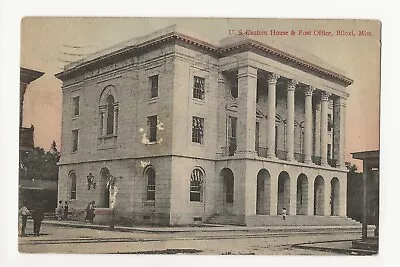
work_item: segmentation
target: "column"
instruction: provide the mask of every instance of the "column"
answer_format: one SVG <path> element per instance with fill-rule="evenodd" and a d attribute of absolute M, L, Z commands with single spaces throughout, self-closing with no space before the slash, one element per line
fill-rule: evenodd
<path fill-rule="evenodd" d="M 294 120 L 295 98 L 295 91 L 296 87 L 298 84 L 298 82 L 294 80 L 290 80 L 287 87 L 287 119 L 286 117 L 287 125 L 287 129 L 286 133 L 287 137 L 287 149 L 286 147 L 287 153 L 287 158 L 285 158 L 289 161 L 293 161 L 294 157 Z"/>
<path fill-rule="evenodd" d="M 364 158 L 363 163 L 363 200 L 362 227 L 362 239 L 365 239 L 367 236 L 367 207 L 368 209 L 367 201 L 368 197 L 367 196 L 367 182 L 368 174 L 370 169 L 368 165 L 366 160 Z"/>
<path fill-rule="evenodd" d="M 257 69 L 253 67 L 249 66 L 243 66 L 238 71 L 238 126 L 237 124 L 238 134 L 237 153 L 251 154 L 255 154 L 255 146 L 254 148 L 255 140 L 256 114 L 256 100 L 257 78 Z"/>
<path fill-rule="evenodd" d="M 315 139 L 314 141 L 315 143 L 315 147 L 314 156 L 316 157 L 320 157 L 321 148 L 320 145 L 321 141 L 320 137 L 321 131 L 321 104 L 320 100 L 319 100 L 315 108 L 315 131 L 314 135 Z"/>
<path fill-rule="evenodd" d="M 115 135 L 117 134 L 118 114 L 118 107 L 116 106 L 114 106 L 114 111 L 113 109 L 114 114 L 113 119 L 113 134 Z"/>
<path fill-rule="evenodd" d="M 102 136 L 106 136 L 107 134 L 107 119 L 106 110 L 101 110 L 102 122 L 102 128 L 101 130 Z"/>
<path fill-rule="evenodd" d="M 327 159 L 327 140 L 328 136 L 327 132 L 328 120 L 328 104 L 329 98 L 331 94 L 327 92 L 323 92 L 321 96 L 321 110 L 322 108 L 321 117 L 321 137 L 320 135 L 321 141 L 321 165 L 324 166 L 328 166 Z"/>
<path fill-rule="evenodd" d="M 334 133 L 333 131 L 334 137 L 333 141 L 334 147 L 334 159 L 337 159 L 336 166 L 338 168 L 345 168 L 345 147 L 344 149 L 345 143 L 345 115 L 346 103 L 346 99 L 340 97 L 334 98 L 334 112 L 333 116 L 334 124 Z"/>
<path fill-rule="evenodd" d="M 311 158 L 312 150 L 312 97 L 313 93 L 315 90 L 315 88 L 311 86 L 308 86 L 305 91 L 305 106 L 304 137 L 304 155 L 305 157 L 304 162 L 306 163 L 310 163 L 312 162 Z"/>
<path fill-rule="evenodd" d="M 268 100 L 267 123 L 267 157 L 270 158 L 274 158 L 276 157 L 275 150 L 275 127 L 276 105 L 276 86 L 277 80 L 281 77 L 278 75 L 273 73 L 269 75 L 268 80 Z"/>

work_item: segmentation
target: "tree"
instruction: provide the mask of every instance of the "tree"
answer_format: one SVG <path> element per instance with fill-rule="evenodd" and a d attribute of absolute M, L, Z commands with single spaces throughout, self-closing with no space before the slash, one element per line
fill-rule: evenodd
<path fill-rule="evenodd" d="M 357 170 L 357 166 L 354 164 L 349 163 L 351 162 L 345 162 L 345 164 L 346 168 L 350 171 L 348 172 L 356 172 Z"/>
<path fill-rule="evenodd" d="M 31 179 L 54 180 L 58 180 L 58 168 L 57 164 L 60 158 L 60 154 L 57 149 L 57 145 L 55 141 L 53 141 L 50 150 L 46 152 L 40 147 L 36 147 L 31 151 L 22 152 L 20 156 L 20 162 L 19 175 L 20 179 Z"/>

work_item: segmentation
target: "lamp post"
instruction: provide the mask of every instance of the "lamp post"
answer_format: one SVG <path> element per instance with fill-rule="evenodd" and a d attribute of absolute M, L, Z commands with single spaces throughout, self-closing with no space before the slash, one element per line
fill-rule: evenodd
<path fill-rule="evenodd" d="M 87 179 L 88 190 L 90 190 L 93 185 L 93 189 L 95 189 L 96 185 L 95 179 L 93 178 L 95 178 L 92 173 L 88 173 L 90 174 L 86 177 Z"/>

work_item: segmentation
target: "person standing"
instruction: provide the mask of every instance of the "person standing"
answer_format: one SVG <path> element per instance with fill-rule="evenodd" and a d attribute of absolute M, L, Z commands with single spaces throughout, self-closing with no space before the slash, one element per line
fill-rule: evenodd
<path fill-rule="evenodd" d="M 64 210 L 64 220 L 68 220 L 68 209 L 69 209 L 68 205 L 68 201 L 65 201 Z"/>
<path fill-rule="evenodd" d="M 28 215 L 30 214 L 30 212 L 26 206 L 26 205 L 25 201 L 24 203 L 20 210 L 19 209 L 19 214 L 21 214 L 21 222 L 22 220 L 21 229 L 21 236 L 23 237 L 25 236 L 25 232 Z"/>
<path fill-rule="evenodd" d="M 39 236 L 40 231 L 41 223 L 44 218 L 44 209 L 42 203 L 37 203 L 34 210 L 32 214 L 34 226 L 34 236 Z"/>
<path fill-rule="evenodd" d="M 59 201 L 58 204 L 56 211 L 56 216 L 58 221 L 59 219 L 59 221 L 63 219 L 64 213 L 64 208 L 62 204 L 62 201 Z"/>
<path fill-rule="evenodd" d="M 286 220 L 287 211 L 285 207 L 283 207 L 282 210 L 282 219 L 285 220 Z"/>

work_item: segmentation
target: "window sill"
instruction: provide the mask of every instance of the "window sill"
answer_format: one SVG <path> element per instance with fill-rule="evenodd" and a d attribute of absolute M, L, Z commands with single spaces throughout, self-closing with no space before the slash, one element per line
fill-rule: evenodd
<path fill-rule="evenodd" d="M 201 208 L 199 207 L 204 207 L 204 202 L 200 201 L 189 201 L 189 206 L 192 207 L 197 207 Z"/>
<path fill-rule="evenodd" d="M 143 202 L 144 206 L 149 206 L 154 207 L 155 205 L 155 200 L 147 200 Z"/>
<path fill-rule="evenodd" d="M 72 118 L 72 120 L 76 120 L 79 119 L 79 115 L 74 115 Z"/>
<path fill-rule="evenodd" d="M 69 154 L 75 154 L 79 151 L 77 149 L 76 151 L 73 151 Z"/>
<path fill-rule="evenodd" d="M 195 142 L 192 141 L 192 145 L 193 145 L 204 148 L 205 144 L 204 146 L 204 140 L 203 143 L 199 143 Z"/>
<path fill-rule="evenodd" d="M 201 99 L 195 98 L 192 97 L 192 99 L 194 103 L 202 105 L 206 103 L 206 100 L 205 99 Z"/>
<path fill-rule="evenodd" d="M 99 139 L 108 139 L 115 138 L 118 136 L 115 134 L 111 134 L 104 136 L 100 136 Z"/>
<path fill-rule="evenodd" d="M 158 102 L 159 98 L 158 96 L 156 97 L 154 97 L 149 100 L 148 99 L 148 104 L 150 104 Z"/>

